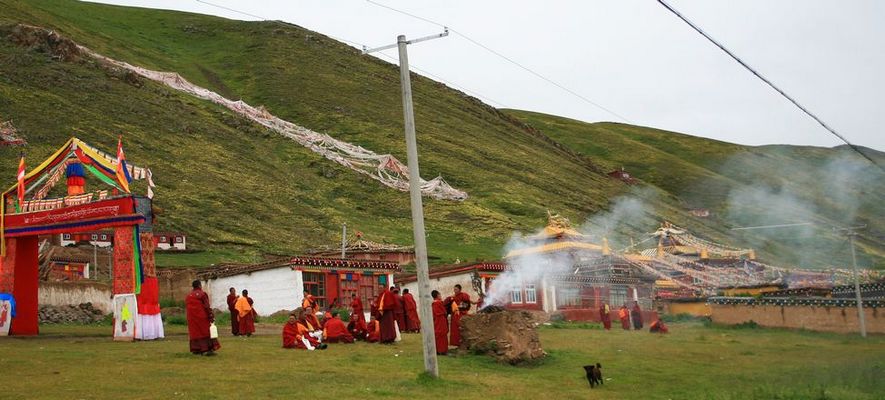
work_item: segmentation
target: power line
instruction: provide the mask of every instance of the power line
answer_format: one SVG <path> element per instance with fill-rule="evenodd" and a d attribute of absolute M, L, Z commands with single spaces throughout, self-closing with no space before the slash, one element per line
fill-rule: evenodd
<path fill-rule="evenodd" d="M 471 43 L 510 63 L 572 95 L 625 122 L 632 123 L 631 121 L 617 113 L 597 103 L 569 88 L 539 73 L 493 49 L 463 33 L 448 26 L 426 18 L 413 14 L 370 0 L 365 0 L 369 3 L 379 7 L 429 23 L 442 27 L 447 27 L 450 32 L 459 36 Z"/>
<path fill-rule="evenodd" d="M 212 3 L 204 0 L 194 0 L 197 2 L 236 13 L 254 18 L 261 20 L 265 22 L 270 22 L 279 24 L 287 27 L 291 27 L 295 25 L 284 21 L 271 19 L 260 16 L 231 8 L 217 4 Z M 356 47 L 361 48 L 363 45 L 360 43 L 337 37 L 326 34 L 322 34 L 332 39 L 346 43 Z"/>
<path fill-rule="evenodd" d="M 687 24 L 697 32 L 703 36 L 750 72 L 769 86 L 822 126 L 824 128 L 849 146 L 853 150 L 884 172 L 885 169 L 846 138 L 837 132 L 823 121 L 770 81 L 717 41 L 668 4 L 663 0 L 656 0 L 660 4 Z"/>
<path fill-rule="evenodd" d="M 467 89 L 464 87 L 444 79 L 426 70 L 420 68 L 410 62 L 409 64 L 410 68 L 422 73 L 423 74 L 454 88 L 461 90 L 476 97 L 480 98 L 490 103 L 494 103 L 503 108 L 511 108 L 506 105 L 490 98 L 475 91 Z M 390 60 L 394 63 L 398 63 L 398 59 L 391 56 L 381 51 L 376 53 Z"/>
<path fill-rule="evenodd" d="M 444 83 L 449 86 L 458 89 L 482 99 L 490 103 L 494 103 L 504 108 L 509 108 L 502 103 L 494 100 L 475 91 L 471 90 L 447 80 L 420 68 L 413 64 L 410 64 L 410 69 L 413 69 L 433 78 L 438 81 Z M 213 3 L 203 0 L 194 0 L 197 2 L 228 11 L 247 16 L 267 22 L 276 23 L 288 27 L 295 25 L 285 21 L 269 19 L 258 15 Z M 334 40 L 349 44 L 358 48 L 363 48 L 365 44 L 322 33 L 326 36 Z M 378 52 L 380 54 L 398 64 L 398 60 L 382 52 Z"/>

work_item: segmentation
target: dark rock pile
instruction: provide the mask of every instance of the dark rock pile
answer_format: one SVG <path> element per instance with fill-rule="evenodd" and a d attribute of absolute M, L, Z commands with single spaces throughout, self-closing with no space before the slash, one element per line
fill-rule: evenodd
<path fill-rule="evenodd" d="M 87 324 L 99 322 L 105 319 L 105 314 L 100 310 L 94 308 L 92 304 L 87 302 L 76 305 L 61 306 L 41 305 L 38 311 L 39 324 Z"/>
<path fill-rule="evenodd" d="M 494 357 L 499 361 L 514 365 L 541 359 L 546 355 L 541 346 L 537 331 L 537 323 L 534 315 L 526 311 L 512 311 L 499 308 L 494 309 L 486 308 L 480 313 L 463 317 L 461 321 L 461 334 L 462 338 L 461 349 L 476 354 L 484 354 Z"/>

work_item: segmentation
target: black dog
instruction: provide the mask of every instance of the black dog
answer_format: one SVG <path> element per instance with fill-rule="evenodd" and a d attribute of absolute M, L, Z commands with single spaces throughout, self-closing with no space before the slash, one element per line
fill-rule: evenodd
<path fill-rule="evenodd" d="M 597 363 L 596 365 L 589 365 L 582 367 L 585 369 L 586 375 L 588 382 L 592 388 L 598 385 L 603 385 L 603 380 L 601 370 L 601 364 Z"/>

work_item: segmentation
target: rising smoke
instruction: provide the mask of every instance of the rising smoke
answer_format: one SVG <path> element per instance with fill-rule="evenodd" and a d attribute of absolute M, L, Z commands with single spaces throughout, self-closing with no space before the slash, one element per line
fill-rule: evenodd
<path fill-rule="evenodd" d="M 630 238 L 645 238 L 650 226 L 654 227 L 658 220 L 654 211 L 654 204 L 659 195 L 653 189 L 647 188 L 641 189 L 635 188 L 626 195 L 616 198 L 609 209 L 589 216 L 584 222 L 575 226 L 578 231 L 589 236 L 593 243 L 601 245 L 604 237 L 609 240 L 610 247 L 614 250 L 629 246 Z M 528 253 L 522 256 L 506 259 L 508 268 L 495 279 L 486 295 L 485 305 L 504 305 L 510 301 L 511 292 L 522 287 L 524 283 L 537 284 L 552 276 L 575 273 L 575 260 L 568 256 L 564 256 L 559 253 Z M 542 244 L 530 238 L 542 232 L 542 227 L 532 235 L 524 235 L 519 232 L 513 234 L 503 250 L 505 255 L 513 251 L 529 249 Z M 543 293 L 538 286 L 535 293 Z"/>

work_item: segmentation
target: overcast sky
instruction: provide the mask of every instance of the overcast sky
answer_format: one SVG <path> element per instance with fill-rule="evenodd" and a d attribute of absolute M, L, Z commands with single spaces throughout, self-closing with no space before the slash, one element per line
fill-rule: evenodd
<path fill-rule="evenodd" d="M 381 3 L 442 23 L 628 119 L 632 123 L 744 144 L 797 144 L 830 146 L 842 143 L 653 0 L 567 1 L 431 1 L 376 0 Z M 669 3 L 854 143 L 885 151 L 885 50 L 885 1 L 785 1 L 747 0 L 736 2 L 693 0 L 670 0 Z M 409 46 L 411 66 L 430 73 L 494 106 L 538 111 L 588 121 L 618 121 L 616 117 L 474 45 L 459 35 Z M 393 43 L 399 33 L 413 38 L 441 32 L 440 27 L 358 0 L 205 0 L 211 3 L 270 19 L 281 19 L 327 35 L 375 47 Z M 194 0 L 100 0 L 105 3 L 188 11 L 243 20 L 256 19 Z M 385 52 L 395 59 L 396 49 Z"/>

